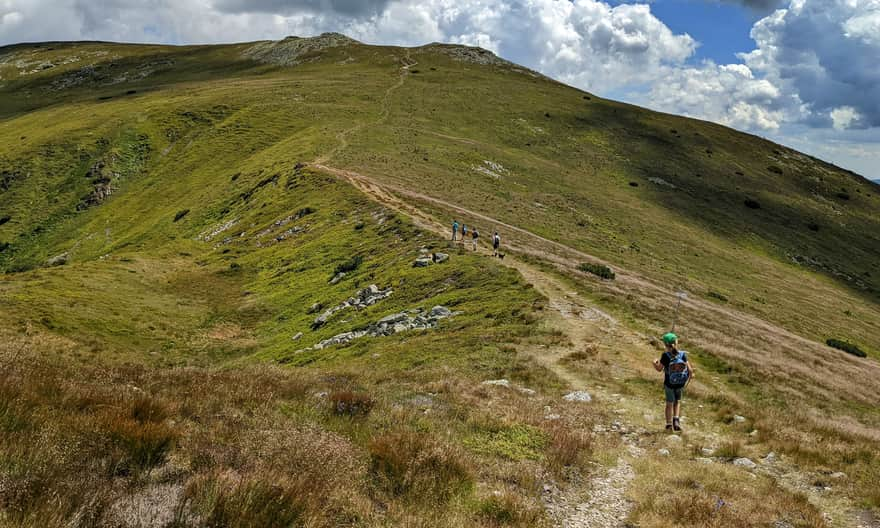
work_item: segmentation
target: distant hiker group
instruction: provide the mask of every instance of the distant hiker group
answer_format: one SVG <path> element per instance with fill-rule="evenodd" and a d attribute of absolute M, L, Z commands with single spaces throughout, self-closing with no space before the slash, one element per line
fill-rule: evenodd
<path fill-rule="evenodd" d="M 452 227 L 452 242 L 458 241 L 461 244 L 466 244 L 469 233 L 471 238 L 472 250 L 476 251 L 478 247 L 478 242 L 480 235 L 478 229 L 473 226 L 469 229 L 466 224 L 459 224 L 458 220 L 453 220 Z M 492 238 L 493 252 L 493 256 L 503 259 L 505 254 L 500 253 L 501 236 L 495 231 Z"/>

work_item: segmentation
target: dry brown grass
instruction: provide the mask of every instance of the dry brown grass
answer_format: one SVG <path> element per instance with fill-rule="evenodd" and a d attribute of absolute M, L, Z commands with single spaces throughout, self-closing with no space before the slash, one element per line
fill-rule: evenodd
<path fill-rule="evenodd" d="M 393 497 L 404 497 L 408 500 L 419 502 L 428 502 L 440 505 L 444 504 L 454 497 L 469 492 L 473 485 L 473 476 L 459 449 L 431 438 L 427 434 L 404 431 L 381 434 L 370 441 L 369 447 L 372 473 L 382 489 Z"/>
<path fill-rule="evenodd" d="M 674 464 L 667 461 L 642 460 L 637 466 L 637 478 L 630 493 L 640 498 L 630 519 L 640 527 L 692 526 L 726 528 L 743 528 L 757 526 L 773 526 L 781 523 L 804 528 L 822 528 L 826 526 L 821 513 L 802 495 L 790 493 L 777 486 L 773 481 L 763 477 L 755 477 L 734 467 L 722 464 L 705 465 L 677 460 Z"/>

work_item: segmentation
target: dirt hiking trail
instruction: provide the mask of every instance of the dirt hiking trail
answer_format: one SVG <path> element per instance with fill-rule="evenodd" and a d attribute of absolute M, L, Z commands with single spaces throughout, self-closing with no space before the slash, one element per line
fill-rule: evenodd
<path fill-rule="evenodd" d="M 594 350 L 598 347 L 626 350 L 625 355 L 610 368 L 614 379 L 619 381 L 644 373 L 658 352 L 648 344 L 648 337 L 634 332 L 576 292 L 557 276 L 509 253 L 499 263 L 518 271 L 549 302 L 542 323 L 562 333 L 568 342 L 560 345 L 523 345 L 518 350 L 552 372 L 572 390 L 585 390 L 591 394 L 596 404 L 615 409 L 613 423 L 595 427 L 592 433 L 620 439 L 612 463 L 586 480 L 561 490 L 553 486 L 545 486 L 545 505 L 556 528 L 620 528 L 628 526 L 627 519 L 633 506 L 626 494 L 635 477 L 634 462 L 650 452 L 653 457 L 671 435 L 662 434 L 662 400 L 648 401 L 637 397 L 627 398 L 596 385 L 587 375 L 564 360 L 575 351 Z M 604 262 L 596 257 L 488 216 L 441 199 L 384 182 L 358 172 L 328 165 L 333 158 L 348 147 L 348 137 L 369 127 L 380 125 L 389 118 L 393 93 L 404 85 L 410 68 L 416 64 L 408 55 L 401 59 L 400 78 L 385 92 L 382 111 L 376 120 L 359 123 L 337 135 L 338 146 L 307 165 L 347 181 L 376 202 L 411 219 L 418 227 L 435 233 L 443 239 L 450 238 L 451 227 L 420 207 L 419 202 L 461 214 L 509 231 L 504 246 L 518 254 L 551 264 L 559 271 L 573 271 L 572 261 Z M 778 461 L 772 468 L 758 468 L 760 472 L 773 476 L 781 486 L 796 492 L 806 493 L 819 511 L 834 512 L 834 518 L 825 514 L 830 526 L 849 526 L 859 528 L 880 528 L 874 521 L 849 503 L 831 499 L 799 485 L 809 477 Z M 706 311 L 797 346 L 816 345 L 810 341 L 748 314 L 690 297 L 681 307 L 695 312 Z M 616 266 L 618 273 L 617 287 L 621 295 L 637 294 L 666 299 L 673 298 L 675 292 Z M 718 444 L 720 440 L 711 419 L 699 417 L 686 421 L 687 441 L 696 445 Z M 490 249 L 481 247 L 479 252 L 491 258 Z M 684 413 L 699 415 L 695 408 Z"/>

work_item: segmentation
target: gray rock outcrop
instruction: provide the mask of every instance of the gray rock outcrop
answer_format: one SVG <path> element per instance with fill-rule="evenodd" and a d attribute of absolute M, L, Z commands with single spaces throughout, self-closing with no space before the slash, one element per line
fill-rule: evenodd
<path fill-rule="evenodd" d="M 364 337 L 377 337 L 388 336 L 398 333 L 413 330 L 423 330 L 437 327 L 439 320 L 455 316 L 459 312 L 453 312 L 442 306 L 437 306 L 427 313 L 419 313 L 412 316 L 406 312 L 401 312 L 387 316 L 374 323 L 372 323 L 365 328 L 350 331 L 339 334 L 318 343 L 309 349 L 298 351 L 313 350 L 319 350 L 333 345 L 346 344 L 356 339 Z"/>
<path fill-rule="evenodd" d="M 324 325 L 336 313 L 349 308 L 354 308 L 359 310 L 371 306 L 388 297 L 393 293 L 393 289 L 389 288 L 382 290 L 377 287 L 374 283 L 369 286 L 359 291 L 353 296 L 344 301 L 338 305 L 327 310 L 317 317 L 312 324 L 312 329 L 316 329 Z M 317 303 L 309 309 L 316 311 L 321 306 Z M 319 307 L 315 310 L 315 305 Z"/>

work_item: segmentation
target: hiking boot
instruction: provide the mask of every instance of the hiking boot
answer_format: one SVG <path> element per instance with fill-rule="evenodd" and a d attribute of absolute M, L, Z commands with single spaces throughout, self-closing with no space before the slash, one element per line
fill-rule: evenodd
<path fill-rule="evenodd" d="M 665 428 L 668 432 L 669 431 L 673 430 L 673 425 L 671 424 L 667 424 Z"/>
<path fill-rule="evenodd" d="M 682 429 L 680 425 L 680 423 L 679 418 L 674 418 L 673 423 L 673 427 L 674 431 L 681 431 Z"/>

